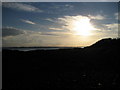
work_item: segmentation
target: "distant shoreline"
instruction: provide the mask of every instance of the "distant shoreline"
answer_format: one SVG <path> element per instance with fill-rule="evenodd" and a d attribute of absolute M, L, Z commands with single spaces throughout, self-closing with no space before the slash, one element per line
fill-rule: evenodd
<path fill-rule="evenodd" d="M 81 48 L 85 48 L 83 47 L 3 47 L 2 50 L 12 50 L 25 51 L 29 51 L 42 50 L 57 50 L 64 49 L 68 49 Z"/>

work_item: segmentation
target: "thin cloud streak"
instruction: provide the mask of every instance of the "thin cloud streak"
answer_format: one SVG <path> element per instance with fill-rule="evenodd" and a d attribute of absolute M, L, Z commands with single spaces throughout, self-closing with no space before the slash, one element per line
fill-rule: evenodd
<path fill-rule="evenodd" d="M 19 3 L 11 2 L 5 2 L 1 5 L 4 7 L 13 9 L 22 11 L 33 12 L 43 12 L 43 11 L 36 7 L 28 4 Z"/>
<path fill-rule="evenodd" d="M 21 21 L 25 23 L 35 25 L 36 23 L 32 21 L 28 20 L 26 20 L 22 19 Z"/>
<path fill-rule="evenodd" d="M 54 20 L 50 18 L 46 18 L 45 20 L 47 21 L 54 22 Z"/>
<path fill-rule="evenodd" d="M 105 18 L 105 17 L 101 15 L 91 16 L 93 15 L 89 15 L 87 16 L 91 19 L 98 20 L 104 20 Z"/>
<path fill-rule="evenodd" d="M 51 30 L 64 30 L 61 28 L 48 28 Z"/>

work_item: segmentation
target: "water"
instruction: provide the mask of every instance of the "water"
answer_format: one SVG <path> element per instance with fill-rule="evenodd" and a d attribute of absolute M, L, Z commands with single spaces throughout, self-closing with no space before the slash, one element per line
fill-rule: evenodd
<path fill-rule="evenodd" d="M 74 47 L 5 47 L 1 49 L 6 50 L 13 50 L 24 51 L 28 51 L 41 50 L 53 50 L 66 49 L 72 49 Z"/>

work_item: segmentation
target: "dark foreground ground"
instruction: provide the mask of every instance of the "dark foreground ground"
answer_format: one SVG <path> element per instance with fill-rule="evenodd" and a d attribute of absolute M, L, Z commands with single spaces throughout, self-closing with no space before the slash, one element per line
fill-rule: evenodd
<path fill-rule="evenodd" d="M 38 51 L 31 51 L 27 52 L 19 51 L 15 51 L 3 50 L 3 61 L 2 59 L 3 65 L 3 90 L 11 90 L 9 89 L 16 90 L 22 90 L 26 89 L 33 90 L 58 89 L 69 89 L 78 90 L 88 88 L 120 88 L 120 71 L 119 69 L 120 65 L 119 48 L 120 50 L 119 45 L 120 39 L 105 39 L 100 41 L 89 47 L 88 47 L 81 49 L 78 48 L 74 49 L 53 50 L 45 51 L 44 50 Z"/>

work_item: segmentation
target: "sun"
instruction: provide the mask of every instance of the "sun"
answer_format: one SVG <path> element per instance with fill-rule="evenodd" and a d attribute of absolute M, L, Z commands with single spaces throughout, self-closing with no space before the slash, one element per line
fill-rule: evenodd
<path fill-rule="evenodd" d="M 81 18 L 77 18 L 73 21 L 72 26 L 73 32 L 74 30 L 75 35 L 88 36 L 92 35 L 92 31 L 95 29 L 91 23 L 90 24 L 90 19 L 87 17 L 83 17 Z"/>

